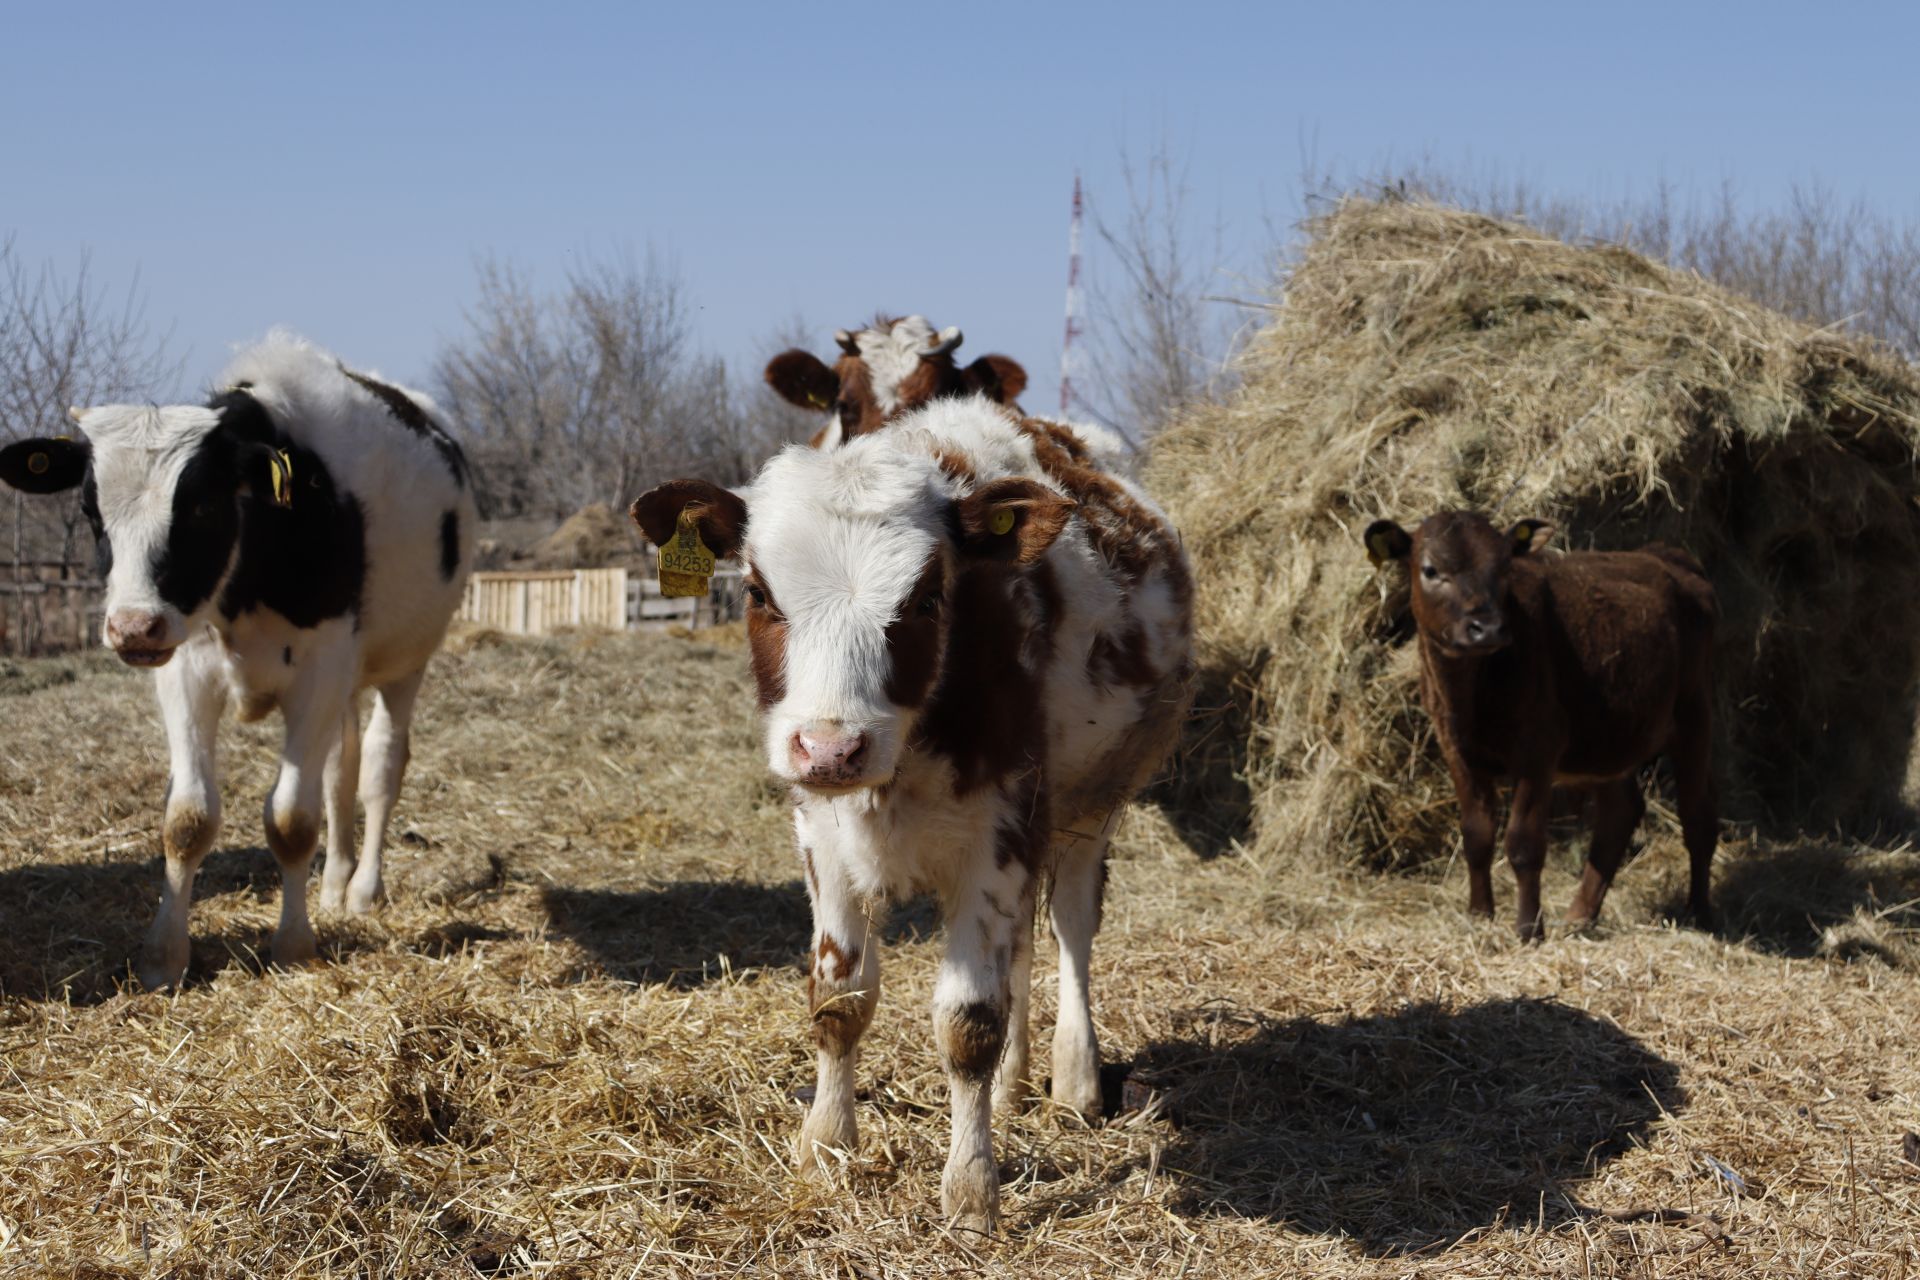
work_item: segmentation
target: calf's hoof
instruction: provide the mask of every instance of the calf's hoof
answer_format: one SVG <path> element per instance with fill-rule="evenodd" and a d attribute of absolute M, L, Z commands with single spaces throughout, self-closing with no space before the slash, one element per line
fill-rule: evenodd
<path fill-rule="evenodd" d="M 1516 923 L 1516 935 L 1523 943 L 1538 944 L 1544 941 L 1545 935 L 1544 923 L 1537 916 L 1530 920 L 1522 920 Z"/>
<path fill-rule="evenodd" d="M 152 991 L 172 991 L 179 987 L 187 970 L 190 953 L 189 939 L 183 937 L 149 938 L 144 945 L 136 967 L 136 973 L 143 986 Z"/>
<path fill-rule="evenodd" d="M 826 1114 L 810 1112 L 800 1134 L 796 1156 L 796 1164 L 799 1172 L 824 1179 L 842 1159 L 851 1155 L 857 1147 L 857 1129 L 851 1117 L 832 1112 Z"/>
<path fill-rule="evenodd" d="M 311 927 L 298 930 L 277 930 L 273 938 L 271 949 L 271 961 L 275 968 L 290 968 L 305 965 L 314 961 L 318 954 L 316 937 Z"/>
<path fill-rule="evenodd" d="M 385 897 L 383 885 L 378 880 L 369 885 L 364 885 L 356 881 L 348 885 L 345 893 L 344 904 L 346 911 L 353 915 L 368 915 L 375 912 Z"/>
<path fill-rule="evenodd" d="M 950 1225 L 956 1232 L 990 1237 L 997 1231 L 999 1216 L 998 1169 L 989 1161 L 970 1160 L 947 1166 L 942 1178 L 942 1207 Z"/>

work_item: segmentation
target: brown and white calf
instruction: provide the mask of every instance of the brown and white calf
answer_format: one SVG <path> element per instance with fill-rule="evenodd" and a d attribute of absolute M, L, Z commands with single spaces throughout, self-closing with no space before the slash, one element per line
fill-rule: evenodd
<path fill-rule="evenodd" d="M 1717 610 L 1714 590 L 1697 561 L 1683 551 L 1656 544 L 1631 552 L 1541 553 L 1553 526 L 1525 519 L 1502 531 L 1477 514 L 1447 510 L 1424 521 L 1410 534 L 1390 520 L 1375 521 L 1364 538 L 1375 565 L 1397 560 L 1408 567 L 1421 664 L 1421 690 L 1459 796 L 1472 913 L 1492 916 L 1490 871 L 1497 820 L 1496 781 L 1511 779 L 1514 795 L 1504 844 L 1517 881 L 1517 927 L 1526 939 L 1542 935 L 1539 887 L 1554 786 L 1585 788 L 1594 798 L 1594 827 L 1581 883 L 1566 919 L 1577 926 L 1595 918 L 1646 808 L 1637 771 L 1661 753 L 1670 758 L 1691 874 L 1690 910 L 1702 928 L 1710 925 L 1710 869 L 1718 831 L 1711 763 L 1712 651 Z"/>
<path fill-rule="evenodd" d="M 1120 807 L 1166 758 L 1189 702 L 1191 582 L 1182 546 L 1164 516 L 1132 485 L 1089 464 L 1093 455 L 1070 429 L 1014 415 L 980 398 L 937 402 L 883 431 L 826 451 L 789 446 L 739 494 L 699 481 L 672 481 L 635 501 L 632 514 L 652 541 L 665 542 L 690 506 L 709 549 L 741 557 L 748 570 L 748 630 L 770 769 L 792 786 L 795 834 L 815 917 L 810 994 L 819 1086 L 799 1144 L 803 1169 L 856 1145 L 853 1064 L 880 990 L 875 923 L 886 900 L 931 890 L 943 903 L 948 941 L 934 993 L 934 1035 L 949 1078 L 954 1131 L 942 1184 L 944 1210 L 961 1226 L 990 1231 L 999 1205 L 991 1106 L 1017 1101 L 1029 1079 L 1027 1022 L 1033 910 L 1044 883 L 1060 957 L 1059 1015 L 1052 1044 L 1054 1099 L 1089 1115 L 1099 1111 L 1098 1049 L 1088 998 L 1089 949 L 1100 919 L 1108 838 Z"/>
<path fill-rule="evenodd" d="M 816 448 L 833 448 L 939 399 L 979 395 L 1011 407 L 1028 382 L 1024 368 L 1006 355 L 989 354 L 961 367 L 952 355 L 964 336 L 958 326 L 936 331 L 923 316 L 914 315 L 901 318 L 879 317 L 864 329 L 835 331 L 835 340 L 842 353 L 831 367 L 804 350 L 791 349 L 771 359 L 765 370 L 766 381 L 780 395 L 794 405 L 828 414 L 826 423 L 809 442 Z"/>

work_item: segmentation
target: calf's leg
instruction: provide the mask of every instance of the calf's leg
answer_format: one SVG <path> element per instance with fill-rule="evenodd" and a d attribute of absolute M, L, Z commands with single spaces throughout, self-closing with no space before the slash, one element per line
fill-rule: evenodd
<path fill-rule="evenodd" d="M 1058 1012 L 1052 1047 L 1052 1097 L 1056 1102 L 1092 1119 L 1100 1115 L 1099 1046 L 1091 1014 L 1089 976 L 1092 943 L 1101 921 L 1106 874 L 1108 831 L 1104 828 L 1097 837 L 1073 839 L 1058 851 L 1049 903 L 1052 928 L 1059 945 Z"/>
<path fill-rule="evenodd" d="M 947 904 L 947 947 L 936 983 L 933 1013 L 935 1036 L 948 1077 L 953 1130 L 942 1180 L 942 1208 L 957 1229 L 990 1234 L 997 1226 L 999 1206 L 998 1166 L 993 1155 L 991 1086 L 1006 1040 L 1015 931 L 1021 918 L 1020 903 L 1031 890 L 1031 871 L 1017 859 L 997 867 L 992 853 L 983 853 Z"/>
<path fill-rule="evenodd" d="M 387 828 L 410 756 L 410 722 L 424 674 L 424 667 L 379 689 L 368 728 L 360 775 L 360 794 L 366 810 L 366 827 L 360 860 L 345 893 L 348 911 L 361 915 L 371 912 L 383 896 L 383 847 Z"/>
<path fill-rule="evenodd" d="M 1030 1083 L 1030 1011 L 1035 903 L 1032 891 L 1024 895 L 1013 936 L 1009 984 L 1009 1010 L 1006 1042 L 996 1074 L 992 1103 L 995 1110 L 1018 1108 L 1025 1100 Z"/>
<path fill-rule="evenodd" d="M 318 840 L 325 765 L 334 748 L 350 704 L 357 664 L 349 619 L 324 624 L 325 632 L 311 648 L 281 703 L 285 726 L 281 765 L 276 784 L 266 799 L 264 820 L 267 842 L 282 873 L 281 915 L 273 937 L 271 953 L 275 965 L 294 965 L 311 960 L 318 951 L 307 909 L 308 876 Z"/>
<path fill-rule="evenodd" d="M 1711 764 L 1711 698 L 1704 692 L 1683 702 L 1678 709 L 1676 739 L 1671 755 L 1677 787 L 1677 806 L 1690 864 L 1689 909 L 1698 928 L 1712 929 L 1711 866 L 1717 843 L 1717 799 Z M 1702 678 L 1702 686 L 1710 689 L 1710 682 Z"/>
<path fill-rule="evenodd" d="M 1474 772 L 1458 759 L 1450 759 L 1449 764 L 1461 810 L 1462 832 L 1462 855 L 1469 871 L 1469 914 L 1491 919 L 1493 912 L 1491 873 L 1497 824 L 1497 796 L 1493 778 Z"/>
<path fill-rule="evenodd" d="M 327 844 L 320 899 L 322 911 L 340 911 L 344 906 L 347 887 L 354 868 L 355 793 L 360 767 L 360 734 L 358 698 L 350 701 L 341 723 L 340 736 L 328 758 L 325 770 L 324 787 L 327 799 Z"/>
<path fill-rule="evenodd" d="M 227 684 L 218 646 L 210 640 L 194 640 L 180 646 L 173 660 L 154 674 L 168 746 L 170 766 L 163 832 L 165 867 L 162 898 L 143 945 L 137 973 L 146 987 L 157 990 L 175 987 L 185 974 L 190 954 L 189 917 L 193 883 L 202 860 L 218 836 L 222 820 L 216 754 L 218 726 L 226 704 Z"/>
<path fill-rule="evenodd" d="M 1506 836 L 1506 853 L 1516 879 L 1516 930 L 1523 940 L 1538 941 L 1545 935 L 1541 917 L 1540 886 L 1545 854 L 1552 788 L 1550 779 L 1521 779 L 1516 783 Z"/>
<path fill-rule="evenodd" d="M 1645 811 L 1644 797 L 1637 777 L 1630 775 L 1594 788 L 1594 817 L 1588 855 L 1581 882 L 1566 915 L 1567 923 L 1577 926 L 1588 924 L 1598 917 L 1603 902 Z"/>
<path fill-rule="evenodd" d="M 814 917 L 809 993 L 812 1033 L 817 1050 L 816 1093 L 800 1134 L 798 1164 L 803 1171 L 816 1170 L 832 1152 L 851 1152 L 857 1145 L 854 1086 L 858 1042 L 871 1022 L 879 991 L 878 942 L 840 864 L 829 849 L 817 854 L 803 846 L 801 851 Z"/>

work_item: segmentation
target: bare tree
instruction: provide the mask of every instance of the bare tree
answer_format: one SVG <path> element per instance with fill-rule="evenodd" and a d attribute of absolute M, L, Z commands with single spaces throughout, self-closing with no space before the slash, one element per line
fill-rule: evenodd
<path fill-rule="evenodd" d="M 150 332 L 137 277 L 118 298 L 94 281 L 88 256 L 83 254 L 71 275 L 62 275 L 51 263 L 27 264 L 11 237 L 0 243 L 0 437 L 63 435 L 73 430 L 68 408 L 123 400 L 150 399 L 172 390 L 181 377 L 181 363 L 167 354 L 168 336 Z M 77 493 L 28 503 L 15 493 L 13 557 L 17 569 L 28 559 L 57 560 L 63 574 L 75 563 L 81 515 Z"/>
<path fill-rule="evenodd" d="M 1083 407 L 1140 444 L 1184 406 L 1222 393 L 1224 372 L 1235 337 L 1230 317 L 1208 293 L 1217 289 L 1224 258 L 1218 224 L 1204 249 L 1197 246 L 1187 168 L 1163 138 L 1139 160 L 1123 145 L 1119 172 L 1125 200 L 1111 210 L 1097 198 L 1091 200 L 1097 253 L 1090 263 L 1088 361 L 1092 375 L 1075 392 Z"/>

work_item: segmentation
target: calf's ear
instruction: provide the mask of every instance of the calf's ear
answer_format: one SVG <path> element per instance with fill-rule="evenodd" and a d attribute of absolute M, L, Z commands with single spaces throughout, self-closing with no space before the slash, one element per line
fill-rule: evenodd
<path fill-rule="evenodd" d="M 693 510 L 702 543 L 718 557 L 732 557 L 741 546 L 748 515 L 746 503 L 738 494 L 702 480 L 684 479 L 667 482 L 644 493 L 631 504 L 628 513 L 652 544 L 663 547 L 672 539 L 683 511 Z"/>
<path fill-rule="evenodd" d="M 1018 362 L 1004 355 L 990 354 L 974 360 L 962 372 L 963 379 L 969 391 L 984 395 L 1000 404 L 1011 404 L 1025 389 L 1028 381 L 1026 371 Z"/>
<path fill-rule="evenodd" d="M 961 554 L 975 558 L 1029 564 L 1043 556 L 1065 526 L 1077 504 L 1039 482 L 1019 477 L 1009 477 L 989 482 L 958 500 L 955 504 Z"/>
<path fill-rule="evenodd" d="M 1512 545 L 1512 554 L 1517 556 L 1529 554 L 1545 547 L 1555 531 L 1555 526 L 1549 521 L 1529 518 L 1520 520 L 1511 526 L 1507 533 Z"/>
<path fill-rule="evenodd" d="M 1402 527 L 1392 520 L 1380 519 L 1369 525 L 1364 536 L 1364 542 L 1373 565 L 1377 568 L 1390 561 L 1405 560 L 1411 552 L 1412 538 Z"/>
<path fill-rule="evenodd" d="M 91 448 L 86 442 L 62 438 L 32 438 L 13 443 L 0 450 L 0 481 L 19 491 L 32 494 L 46 494 L 68 490 L 80 484 L 85 476 Z"/>
<path fill-rule="evenodd" d="M 776 356 L 766 366 L 764 377 L 769 386 L 790 403 L 802 408 L 824 412 L 831 409 L 839 393 L 840 379 L 836 373 L 811 353 L 793 348 Z"/>

